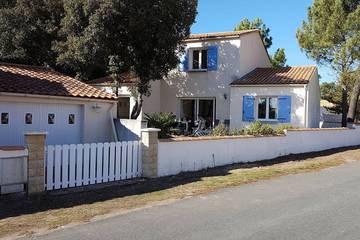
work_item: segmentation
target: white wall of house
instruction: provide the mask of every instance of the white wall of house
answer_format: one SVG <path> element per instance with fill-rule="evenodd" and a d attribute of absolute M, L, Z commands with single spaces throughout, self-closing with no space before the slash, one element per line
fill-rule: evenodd
<path fill-rule="evenodd" d="M 347 146 L 355 146 L 360 144 L 360 126 L 353 129 L 335 129 L 313 130 L 304 130 L 288 131 L 286 136 L 262 137 L 238 137 L 220 138 L 183 141 L 164 141 L 160 140 L 158 146 L 158 176 L 174 175 L 181 172 L 192 171 L 197 171 L 202 169 L 236 163 L 258 161 L 275 158 L 281 156 L 292 154 L 320 151 Z"/>
<path fill-rule="evenodd" d="M 205 42 L 191 42 L 187 43 L 186 50 L 214 46 L 218 46 L 218 69 L 214 71 L 199 72 L 195 71 L 182 72 L 176 71 L 170 74 L 169 78 L 161 82 L 161 111 L 172 112 L 176 113 L 180 118 L 180 98 L 213 98 L 216 102 L 216 114 L 215 118 L 222 121 L 230 118 L 230 83 L 246 74 L 257 67 L 267 67 L 271 66 L 267 53 L 257 32 L 241 35 L 240 38 L 217 40 L 209 40 Z M 191 53 L 188 60 L 191 65 L 192 58 Z"/>
<path fill-rule="evenodd" d="M 187 42 L 187 50 L 201 48 L 211 46 L 218 46 L 218 69 L 215 71 L 209 71 L 203 72 L 193 71 L 183 72 L 175 71 L 171 73 L 168 79 L 162 81 L 161 88 L 161 111 L 173 112 L 180 116 L 180 98 L 214 98 L 216 101 L 216 118 L 222 121 L 230 118 L 230 83 L 246 74 L 257 67 L 267 67 L 271 66 L 267 53 L 260 38 L 258 32 L 241 35 L 240 38 L 217 40 L 209 40 L 202 42 Z M 191 65 L 192 58 L 191 53 L 188 60 Z"/>
<path fill-rule="evenodd" d="M 265 85 L 263 86 L 235 86 L 231 88 L 231 111 L 230 124 L 231 128 L 241 128 L 249 126 L 253 122 L 243 122 L 243 96 L 251 95 L 255 97 L 255 101 L 254 114 L 256 121 L 257 113 L 257 103 L 258 97 L 268 97 L 275 96 L 273 97 L 284 96 L 291 96 L 291 121 L 289 124 L 296 127 L 305 127 L 305 104 L 306 94 L 305 85 L 279 86 L 275 86 Z M 277 121 L 267 121 L 265 122 L 275 126 L 281 124 Z"/>
<path fill-rule="evenodd" d="M 113 141 L 113 133 L 110 112 L 116 116 L 116 107 L 113 101 L 95 100 L 77 98 L 55 97 L 28 95 L 6 94 L 0 94 L 0 113 L 5 112 L 9 112 L 9 124 L 0 124 L 0 145 L 24 145 L 24 133 L 30 131 L 44 131 L 48 132 L 46 144 L 63 144 L 100 142 Z M 32 124 L 25 124 L 25 116 L 28 112 L 32 114 Z M 54 124 L 48 124 L 48 116 L 49 112 L 55 114 L 55 120 Z M 69 114 L 75 114 L 75 124 L 69 124 Z"/>
<path fill-rule="evenodd" d="M 308 108 L 307 115 L 307 127 L 314 128 L 318 128 L 320 123 L 320 102 L 321 98 L 320 93 L 320 88 L 317 70 L 316 72 L 312 77 L 308 85 L 308 103 L 307 105 L 309 109 Z"/>
<path fill-rule="evenodd" d="M 240 47 L 240 69 L 239 71 L 242 76 L 252 71 L 257 67 L 271 67 L 271 63 L 270 63 L 268 54 L 262 42 L 261 38 L 258 37 L 259 33 L 252 33 L 250 34 L 245 34 L 241 36 Z"/>

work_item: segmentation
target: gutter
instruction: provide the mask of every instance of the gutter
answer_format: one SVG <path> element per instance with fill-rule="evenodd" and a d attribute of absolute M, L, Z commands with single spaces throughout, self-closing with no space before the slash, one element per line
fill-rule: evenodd
<path fill-rule="evenodd" d="M 100 99 L 96 98 L 80 97 L 62 96 L 42 95 L 32 94 L 14 93 L 0 92 L 0 96 L 17 97 L 27 97 L 45 99 L 65 100 L 81 101 L 88 102 L 92 102 L 96 101 L 101 102 L 112 103 L 118 101 L 115 99 Z"/>
<path fill-rule="evenodd" d="M 235 85 L 230 84 L 230 87 L 290 87 L 288 86 L 293 87 L 300 87 L 308 85 L 309 84 L 300 83 L 298 84 L 261 84 L 245 85 L 237 85 L 233 84 Z"/>
<path fill-rule="evenodd" d="M 309 103 L 309 85 L 305 85 L 304 87 L 305 95 L 305 101 L 304 118 L 304 122 L 305 128 L 306 128 L 310 127 L 308 125 L 308 115 L 309 105 L 308 107 Z"/>

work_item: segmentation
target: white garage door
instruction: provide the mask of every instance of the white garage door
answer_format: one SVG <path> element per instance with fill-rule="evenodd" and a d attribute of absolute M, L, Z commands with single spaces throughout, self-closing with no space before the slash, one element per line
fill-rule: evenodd
<path fill-rule="evenodd" d="M 0 102 L 0 145 L 24 145 L 24 133 L 31 131 L 44 131 L 48 132 L 46 140 L 46 144 L 62 144 L 81 143 L 82 129 L 83 109 L 81 105 L 59 104 L 20 103 L 10 102 Z"/>

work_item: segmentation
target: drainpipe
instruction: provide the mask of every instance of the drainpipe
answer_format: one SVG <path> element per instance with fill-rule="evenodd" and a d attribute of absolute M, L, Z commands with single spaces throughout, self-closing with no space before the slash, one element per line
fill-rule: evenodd
<path fill-rule="evenodd" d="M 306 128 L 310 127 L 308 125 L 308 113 L 309 105 L 308 107 L 309 103 L 308 105 L 309 101 L 309 93 L 308 84 L 306 85 L 304 85 L 305 97 L 305 113 L 304 111 L 305 128 Z"/>
<path fill-rule="evenodd" d="M 114 118 L 112 113 L 112 109 L 117 106 L 117 103 L 113 103 L 109 109 L 108 110 L 110 118 L 111 125 L 113 133 L 114 138 L 117 143 L 119 141 L 116 130 L 114 122 Z"/>

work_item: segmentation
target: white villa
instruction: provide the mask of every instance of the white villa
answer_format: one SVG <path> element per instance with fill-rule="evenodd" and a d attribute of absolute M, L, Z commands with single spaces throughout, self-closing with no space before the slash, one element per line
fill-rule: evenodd
<path fill-rule="evenodd" d="M 268 123 L 272 125 L 285 124 L 290 124 L 296 127 L 304 127 L 308 128 L 319 127 L 320 107 L 320 93 L 317 68 L 313 66 L 276 68 L 272 68 L 269 57 L 258 30 L 246 30 L 248 31 L 226 32 L 203 34 L 194 34 L 185 40 L 186 46 L 186 53 L 179 68 L 173 71 L 167 79 L 155 81 L 151 84 L 151 96 L 144 99 L 143 113 L 160 112 L 173 112 L 179 120 L 188 120 L 196 122 L 200 117 L 212 125 L 222 122 L 229 124 L 231 128 L 241 128 L 256 120 Z M 134 102 L 127 87 L 135 80 L 130 77 L 119 88 L 119 111 L 122 118 L 128 118 Z M 112 92 L 112 81 L 107 77 L 88 82 L 94 86 Z"/>

